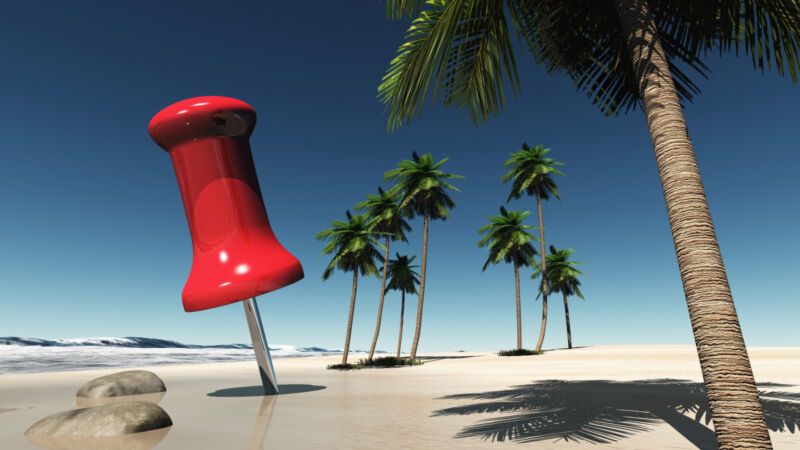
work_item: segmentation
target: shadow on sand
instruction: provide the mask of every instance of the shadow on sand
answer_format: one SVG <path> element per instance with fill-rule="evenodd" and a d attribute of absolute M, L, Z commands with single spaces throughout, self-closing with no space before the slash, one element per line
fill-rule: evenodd
<path fill-rule="evenodd" d="M 432 362 L 440 360 L 451 359 L 460 359 L 473 358 L 477 355 L 451 355 L 449 356 L 417 356 L 416 359 L 422 360 L 426 362 Z"/>
<path fill-rule="evenodd" d="M 264 396 L 264 388 L 260 385 L 251 386 L 221 389 L 207 394 L 207 396 L 216 397 L 259 397 Z M 325 386 L 302 384 L 282 384 L 278 386 L 279 391 L 279 395 L 286 395 L 314 391 L 324 389 L 327 387 Z"/>
<path fill-rule="evenodd" d="M 521 443 L 548 440 L 558 440 L 602 444 L 611 443 L 647 430 L 660 421 L 666 422 L 699 449 L 717 449 L 715 433 L 706 426 L 711 421 L 704 385 L 684 380 L 661 379 L 624 382 L 602 380 L 582 381 L 549 380 L 499 391 L 450 395 L 441 399 L 473 399 L 486 401 L 434 411 L 433 416 L 490 413 L 510 413 L 502 417 L 483 420 L 460 431 L 456 438 L 480 438 L 493 441 L 514 440 Z M 773 391 L 763 389 L 787 386 L 773 383 L 759 383 L 761 399 L 769 430 L 794 433 L 800 426 L 800 393 Z M 691 413 L 694 418 L 688 417 L 683 413 Z"/>

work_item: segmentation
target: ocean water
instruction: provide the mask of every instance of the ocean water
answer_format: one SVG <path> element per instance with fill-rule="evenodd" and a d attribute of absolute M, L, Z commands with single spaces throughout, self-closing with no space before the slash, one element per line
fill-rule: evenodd
<path fill-rule="evenodd" d="M 0 374 L 48 372 L 78 370 L 113 368 L 126 368 L 155 365 L 182 364 L 255 360 L 254 352 L 251 345 L 243 344 L 213 345 L 209 346 L 191 345 L 161 339 L 138 337 L 106 337 L 48 340 L 32 338 L 8 337 L 0 337 Z M 297 347 L 289 345 L 269 345 L 271 358 L 301 357 L 341 355 L 343 350 L 333 350 L 316 347 Z M 368 351 L 351 349 L 349 355 L 366 355 Z M 375 351 L 382 354 L 387 352 Z"/>

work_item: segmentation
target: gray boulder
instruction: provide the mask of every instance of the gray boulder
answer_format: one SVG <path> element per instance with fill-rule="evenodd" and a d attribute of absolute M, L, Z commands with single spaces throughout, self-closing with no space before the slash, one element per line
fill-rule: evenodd
<path fill-rule="evenodd" d="M 116 373 L 100 377 L 92 380 L 83 385 L 77 392 L 77 397 L 92 398 L 97 398 L 123 396 L 165 392 L 166 388 L 163 382 L 158 376 L 151 372 L 143 370 L 130 370 Z"/>
<path fill-rule="evenodd" d="M 25 431 L 25 435 L 30 438 L 42 437 L 75 436 L 115 436 L 142 432 L 164 428 L 172 425 L 172 421 L 166 412 L 156 404 L 148 402 L 126 402 L 100 406 L 66 411 L 54 414 L 38 421 Z"/>

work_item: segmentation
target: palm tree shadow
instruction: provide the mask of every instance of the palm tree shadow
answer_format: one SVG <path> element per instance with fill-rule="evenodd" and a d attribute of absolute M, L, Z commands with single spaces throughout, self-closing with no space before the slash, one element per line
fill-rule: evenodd
<path fill-rule="evenodd" d="M 441 399 L 475 399 L 483 402 L 443 409 L 434 412 L 432 416 L 490 413 L 514 413 L 500 417 L 483 420 L 460 431 L 455 438 L 480 438 L 493 441 L 514 440 L 521 443 L 549 440 L 559 440 L 600 444 L 611 443 L 646 431 L 663 420 L 699 449 L 717 449 L 715 433 L 706 426 L 711 422 L 704 385 L 684 380 L 661 379 L 623 382 L 604 380 L 576 381 L 549 380 L 499 391 L 450 395 Z M 768 391 L 761 390 L 760 394 L 769 430 L 794 432 L 800 424 L 800 393 Z M 770 388 L 787 386 L 771 383 L 761 385 Z M 686 417 L 685 413 L 693 414 L 694 418 Z"/>

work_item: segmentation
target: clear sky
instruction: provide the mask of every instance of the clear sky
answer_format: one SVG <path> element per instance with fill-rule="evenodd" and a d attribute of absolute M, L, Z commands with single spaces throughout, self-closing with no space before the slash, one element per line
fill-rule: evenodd
<path fill-rule="evenodd" d="M 179 297 L 191 266 L 191 242 L 171 159 L 147 134 L 148 121 L 163 107 L 186 98 L 213 94 L 238 98 L 253 106 L 259 118 L 250 142 L 270 222 L 281 243 L 303 263 L 305 279 L 258 299 L 269 343 L 343 348 L 352 277 L 339 271 L 326 283 L 320 277 L 329 259 L 314 236 L 384 184 L 381 176 L 415 151 L 449 159 L 442 169 L 466 177 L 455 181 L 453 220 L 431 222 L 425 302 L 420 352 L 514 348 L 516 335 L 513 267 L 504 263 L 480 272 L 488 251 L 478 247 L 478 231 L 506 200 L 511 185 L 500 183 L 505 160 L 524 143 L 546 146 L 568 176 L 557 178 L 562 200 L 543 204 L 546 243 L 576 249 L 573 259 L 584 262 L 582 286 L 586 299 L 569 301 L 574 345 L 643 344 L 692 344 L 693 339 L 647 125 L 641 111 L 607 118 L 564 75 L 550 77 L 523 51 L 516 52 L 523 89 L 500 116 L 476 128 L 467 113 L 434 105 L 408 126 L 387 135 L 384 108 L 376 98 L 377 87 L 409 23 L 388 21 L 379 2 L 240 2 L 222 7 L 219 2 L 79 2 L 8 2 L 0 19 L 2 163 L 0 167 L 0 281 L 0 335 L 54 339 L 99 336 L 146 336 L 199 344 L 250 342 L 243 310 L 238 303 L 201 312 L 184 313 Z M 709 79 L 696 78 L 703 92 L 685 111 L 745 339 L 748 345 L 799 345 L 797 286 L 800 251 L 797 172 L 800 87 L 774 73 L 754 70 L 749 57 L 713 54 L 704 59 L 713 71 Z M 351 348 L 369 348 L 375 326 L 380 279 L 360 278 Z M 542 315 L 530 269 L 522 270 L 523 346 L 534 348 Z M 387 294 L 379 350 L 395 349 L 399 321 L 400 293 Z M 566 347 L 563 301 L 552 296 L 545 348 Z M 409 244 L 391 244 L 391 253 L 421 255 L 422 220 L 415 218 Z M 404 352 L 413 338 L 416 297 L 406 298 Z M 533 211 L 527 223 L 536 226 L 536 199 L 513 200 L 506 208 Z"/>

